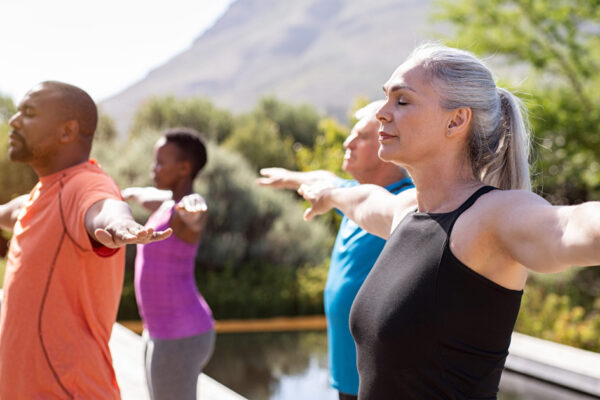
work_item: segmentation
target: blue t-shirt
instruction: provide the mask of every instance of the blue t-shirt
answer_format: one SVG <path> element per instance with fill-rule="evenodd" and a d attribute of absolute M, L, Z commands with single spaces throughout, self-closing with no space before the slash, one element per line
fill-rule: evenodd
<path fill-rule="evenodd" d="M 337 391 L 355 396 L 358 392 L 359 378 L 356 363 L 356 350 L 354 341 L 349 329 L 349 314 L 354 298 L 378 257 L 385 244 L 384 240 L 365 231 L 355 223 L 344 216 L 341 223 L 332 252 L 330 266 L 324 294 L 324 302 L 328 333 L 328 350 L 330 373 L 330 383 Z M 406 178 L 385 187 L 390 192 L 396 194 L 413 186 L 411 179 Z M 340 180 L 336 187 L 349 187 L 359 185 L 356 180 Z"/>

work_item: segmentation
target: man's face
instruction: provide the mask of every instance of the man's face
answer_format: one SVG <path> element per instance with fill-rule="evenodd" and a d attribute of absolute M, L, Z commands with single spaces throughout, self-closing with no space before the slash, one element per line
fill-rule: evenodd
<path fill-rule="evenodd" d="M 379 122 L 373 117 L 367 117 L 358 121 L 353 128 L 350 134 L 344 142 L 345 153 L 342 168 L 359 181 L 364 180 L 363 176 L 367 178 L 379 168 L 383 162 L 379 159 L 378 154 L 379 145 L 378 136 Z"/>
<path fill-rule="evenodd" d="M 27 93 L 18 106 L 17 112 L 9 121 L 10 128 L 8 154 L 11 161 L 18 161 L 33 164 L 43 164 L 51 157 L 55 155 L 58 142 L 58 128 L 64 122 L 61 117 L 60 102 L 58 94 L 54 89 L 41 86 L 37 86 Z"/>

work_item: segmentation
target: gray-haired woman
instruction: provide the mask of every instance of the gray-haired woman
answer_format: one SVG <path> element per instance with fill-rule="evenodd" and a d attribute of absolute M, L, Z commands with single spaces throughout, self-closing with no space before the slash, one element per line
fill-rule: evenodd
<path fill-rule="evenodd" d="M 490 71 L 479 59 L 467 52 L 429 43 L 417 48 L 382 87 L 388 101 L 376 113 L 381 125 L 379 157 L 407 168 L 416 188 L 394 196 L 375 187 L 364 185 L 349 189 L 318 190 L 307 185 L 298 190 L 313 204 L 304 216 L 308 219 L 335 206 L 369 231 L 389 240 L 354 301 L 350 317 L 351 329 L 356 342 L 360 380 L 359 399 L 495 399 L 528 271 L 555 272 L 574 266 L 600 265 L 600 202 L 589 202 L 574 206 L 554 206 L 529 191 L 529 133 L 520 101 L 508 91 L 496 86 Z"/>

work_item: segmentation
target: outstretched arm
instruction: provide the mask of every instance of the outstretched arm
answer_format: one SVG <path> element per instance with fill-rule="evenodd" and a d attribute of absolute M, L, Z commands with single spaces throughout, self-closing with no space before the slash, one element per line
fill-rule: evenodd
<path fill-rule="evenodd" d="M 338 177 L 334 174 L 325 170 L 318 170 L 306 172 L 291 171 L 284 168 L 264 168 L 260 170 L 261 177 L 256 180 L 256 183 L 260 186 L 267 186 L 275 188 L 297 190 L 303 184 L 311 184 L 316 183 L 327 184 L 331 186 Z"/>
<path fill-rule="evenodd" d="M 2 205 L 0 205 L 0 228 L 12 231 L 18 215 L 21 209 L 27 200 L 28 195 L 21 195 Z"/>
<path fill-rule="evenodd" d="M 183 197 L 175 206 L 175 212 L 171 221 L 171 226 L 175 235 L 182 240 L 193 244 L 198 243 L 201 239 L 206 224 L 208 208 L 206 202 L 203 197 L 195 193 Z"/>
<path fill-rule="evenodd" d="M 548 273 L 561 271 L 572 266 L 589 266 L 600 265 L 600 202 L 588 202 L 573 206 L 553 206 L 540 197 L 532 193 L 509 191 L 497 197 L 498 205 L 494 207 L 497 211 L 494 222 L 499 240 L 512 258 L 522 265 L 535 271 Z"/>
<path fill-rule="evenodd" d="M 119 200 L 109 199 L 104 199 L 93 204 L 87 211 L 85 217 L 85 226 L 88 233 L 92 239 L 109 248 L 115 248 L 123 246 L 127 244 L 143 244 L 164 239 L 170 236 L 172 232 L 170 228 L 164 231 L 154 232 L 153 228 L 145 228 L 134 220 L 129 207 L 125 202 Z"/>
<path fill-rule="evenodd" d="M 302 185 L 297 192 L 312 204 L 306 211 L 303 218 L 309 220 L 334 208 L 338 208 L 350 219 L 367 231 L 382 238 L 387 239 L 390 234 L 407 212 L 416 206 L 416 193 L 414 189 L 407 190 L 395 195 L 377 185 L 364 184 L 348 188 L 323 188 L 317 185 Z"/>
<path fill-rule="evenodd" d="M 139 204 L 146 209 L 150 211 L 156 211 L 164 201 L 171 200 L 173 193 L 169 190 L 163 190 L 150 186 L 147 187 L 129 187 L 121 191 L 121 195 L 125 201 L 133 201 Z"/>

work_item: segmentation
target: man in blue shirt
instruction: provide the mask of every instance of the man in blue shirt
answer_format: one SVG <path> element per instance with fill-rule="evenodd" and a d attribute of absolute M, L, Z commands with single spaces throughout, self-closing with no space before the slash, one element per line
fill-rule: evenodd
<path fill-rule="evenodd" d="M 324 297 L 325 313 L 327 320 L 329 365 L 331 374 L 330 383 L 338 391 L 340 400 L 357 399 L 359 381 L 356 363 L 356 349 L 349 327 L 349 314 L 352 303 L 359 289 L 375 262 L 385 243 L 384 240 L 368 233 L 344 216 L 340 225 L 332 253 Z M 342 187 L 352 186 L 360 184 L 376 184 L 384 187 L 394 194 L 414 186 L 404 169 L 394 164 L 383 162 L 378 156 L 379 144 L 378 140 L 379 122 L 374 115 L 383 102 L 376 101 L 356 112 L 357 122 L 344 142 L 345 153 L 342 168 L 355 179 L 345 180 L 330 172 L 322 170 L 306 172 L 299 172 L 278 168 L 265 168 L 260 171 L 263 176 L 257 180 L 258 185 L 297 190 L 303 184 L 314 183 Z"/>

